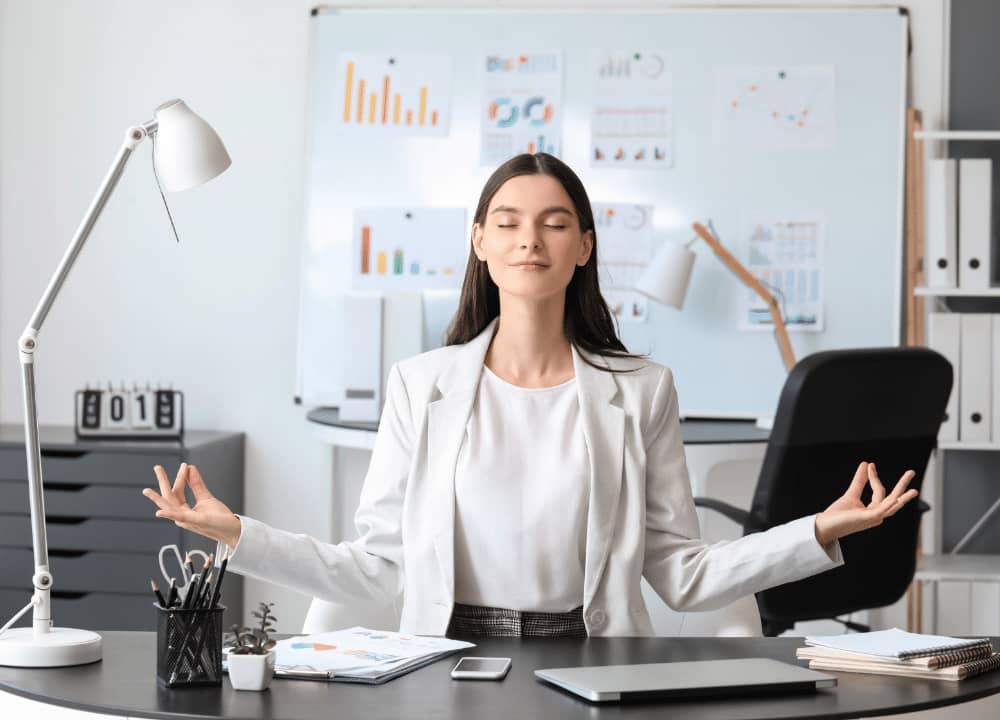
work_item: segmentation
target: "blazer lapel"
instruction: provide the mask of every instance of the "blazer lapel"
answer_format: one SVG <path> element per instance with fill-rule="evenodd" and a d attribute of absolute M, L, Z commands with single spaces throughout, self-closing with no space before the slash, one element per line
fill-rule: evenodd
<path fill-rule="evenodd" d="M 617 384 L 611 372 L 597 369 L 585 362 L 579 350 L 574 346 L 574 365 L 578 388 L 580 408 L 590 465 L 590 489 L 585 556 L 584 607 L 588 606 L 596 591 L 608 557 L 621 488 L 624 458 L 625 411 L 611 402 L 617 393 Z M 588 359 L 607 366 L 606 358 L 595 354 L 587 354 Z"/>
<path fill-rule="evenodd" d="M 455 496 L 454 482 L 458 456 L 475 399 L 487 351 L 499 321 L 495 318 L 482 332 L 459 349 L 451 366 L 440 375 L 436 385 L 443 396 L 428 405 L 428 488 L 435 513 L 428 521 L 437 527 L 433 542 L 450 601 L 454 600 L 454 530 Z"/>

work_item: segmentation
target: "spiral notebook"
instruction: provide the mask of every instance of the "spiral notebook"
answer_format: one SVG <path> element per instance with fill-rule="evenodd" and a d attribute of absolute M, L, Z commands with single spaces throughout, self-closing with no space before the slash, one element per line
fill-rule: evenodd
<path fill-rule="evenodd" d="M 808 636 L 804 639 L 807 645 L 898 660 L 908 660 L 918 658 L 947 655 L 979 648 L 990 648 L 992 654 L 992 642 L 987 638 L 969 639 L 935 635 L 910 633 L 897 628 L 893 628 L 888 630 L 828 636 Z"/>
<path fill-rule="evenodd" d="M 815 670 L 850 672 L 954 681 L 958 681 L 984 673 L 1000 669 L 1000 652 L 987 657 L 943 667 L 933 668 L 904 661 L 895 661 L 883 658 L 854 660 L 855 657 L 866 658 L 875 657 L 814 647 L 797 649 L 797 658 L 809 660 L 809 668 Z"/>

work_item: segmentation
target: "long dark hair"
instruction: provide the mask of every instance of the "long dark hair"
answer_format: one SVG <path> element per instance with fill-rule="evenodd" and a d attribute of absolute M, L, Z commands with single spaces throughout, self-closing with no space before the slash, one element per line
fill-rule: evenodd
<path fill-rule="evenodd" d="M 501 165 L 490 177 L 483 188 L 473 223 L 485 224 L 489 204 L 495 194 L 506 181 L 519 175 L 540 174 L 547 175 L 559 181 L 571 199 L 579 220 L 581 234 L 589 230 L 593 232 L 593 248 L 587 263 L 577 267 L 566 289 L 564 332 L 567 339 L 578 348 L 601 356 L 639 358 L 646 357 L 630 353 L 621 341 L 612 315 L 600 291 L 597 266 L 598 260 L 596 230 L 591 206 L 584 185 L 570 167 L 552 155 L 545 153 L 524 154 L 513 157 Z M 457 311 L 448 328 L 446 345 L 464 344 L 477 336 L 500 312 L 498 288 L 490 277 L 485 260 L 481 262 L 471 247 Z M 583 358 L 592 366 L 602 370 L 621 371 L 595 364 Z"/>

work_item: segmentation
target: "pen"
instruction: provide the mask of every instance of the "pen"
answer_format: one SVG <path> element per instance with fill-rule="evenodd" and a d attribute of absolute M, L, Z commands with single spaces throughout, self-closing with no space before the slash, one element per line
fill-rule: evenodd
<path fill-rule="evenodd" d="M 222 580 L 226 571 L 228 560 L 228 548 L 220 565 L 220 569 L 212 595 L 209 607 L 214 609 L 218 603 L 221 591 Z"/>
<path fill-rule="evenodd" d="M 167 606 L 161 593 L 156 584 L 154 580 L 150 579 L 150 585 L 155 595 L 160 606 L 166 608 Z"/>

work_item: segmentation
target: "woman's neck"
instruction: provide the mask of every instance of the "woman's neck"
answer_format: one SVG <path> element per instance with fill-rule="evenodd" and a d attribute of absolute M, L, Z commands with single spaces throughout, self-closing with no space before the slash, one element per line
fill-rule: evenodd
<path fill-rule="evenodd" d="M 485 358 L 485 364 L 492 372 L 510 383 L 524 387 L 546 387 L 559 384 L 575 376 L 572 349 L 564 331 L 564 298 L 549 302 L 525 302 L 517 298 L 502 298 L 498 327 Z"/>

